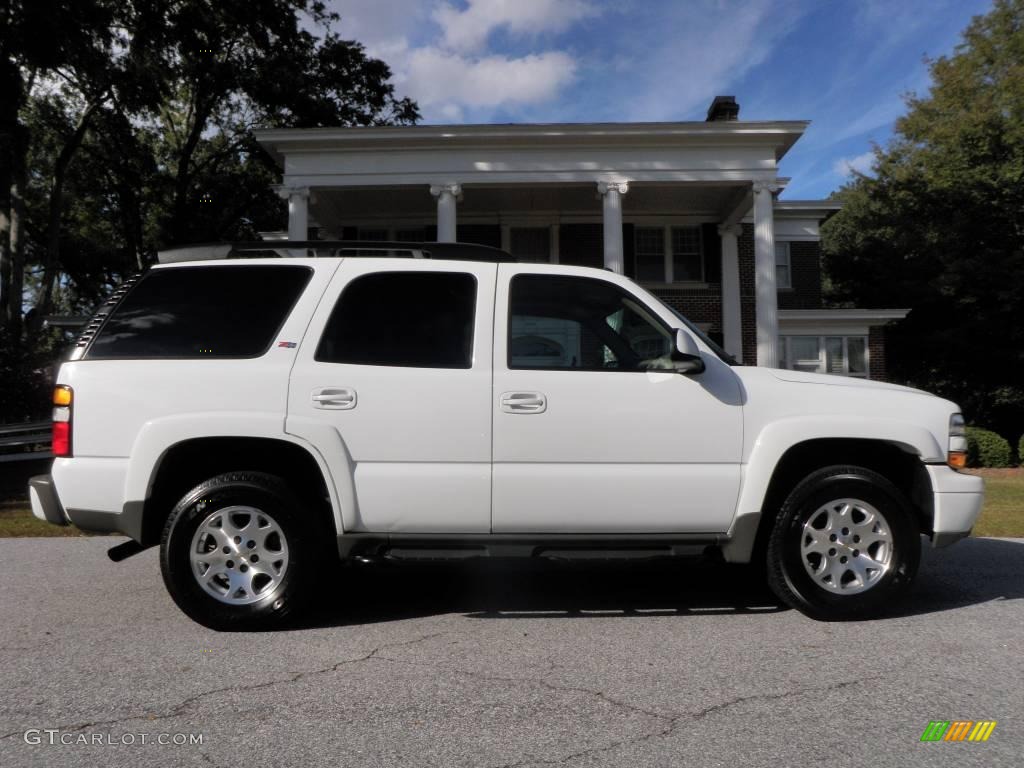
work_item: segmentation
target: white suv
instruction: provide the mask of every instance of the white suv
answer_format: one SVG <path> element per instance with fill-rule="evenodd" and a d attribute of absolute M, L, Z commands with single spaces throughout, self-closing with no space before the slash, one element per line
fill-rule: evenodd
<path fill-rule="evenodd" d="M 164 580 L 179 607 L 210 627 L 265 626 L 286 618 L 307 595 L 314 572 L 345 559 L 491 556 L 670 555 L 717 552 L 727 561 L 766 563 L 768 583 L 782 600 L 817 618 L 839 618 L 872 613 L 908 586 L 918 567 L 921 533 L 941 547 L 969 534 L 982 504 L 982 480 L 953 470 L 966 456 L 963 421 L 955 404 L 920 391 L 864 380 L 737 365 L 685 319 L 628 278 L 597 269 L 520 263 L 490 248 L 436 244 L 372 246 L 285 243 L 282 257 L 234 258 L 161 264 L 116 294 L 89 326 L 56 380 L 53 475 L 32 478 L 30 492 L 34 514 L 55 524 L 126 534 L 133 540 L 111 551 L 115 560 L 159 543 Z"/>

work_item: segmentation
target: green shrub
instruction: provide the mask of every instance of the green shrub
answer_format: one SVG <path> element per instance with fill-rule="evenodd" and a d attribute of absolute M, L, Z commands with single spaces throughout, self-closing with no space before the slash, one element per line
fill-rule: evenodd
<path fill-rule="evenodd" d="M 1019 440 L 1017 448 L 1017 461 L 1024 467 L 1024 435 L 1023 433 Z"/>
<path fill-rule="evenodd" d="M 1010 443 L 995 432 L 976 427 L 967 427 L 968 453 L 967 462 L 969 467 L 1005 467 L 1010 466 L 1012 457 Z"/>

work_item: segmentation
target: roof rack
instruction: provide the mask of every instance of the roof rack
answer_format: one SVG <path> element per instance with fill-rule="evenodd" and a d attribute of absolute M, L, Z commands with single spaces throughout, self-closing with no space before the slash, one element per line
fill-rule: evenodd
<path fill-rule="evenodd" d="M 390 257 L 459 260 L 503 263 L 514 262 L 515 258 L 501 249 L 471 243 L 382 241 L 318 240 L 312 241 L 268 240 L 190 245 L 158 252 L 158 264 L 238 258 L 301 258 L 324 257 Z"/>

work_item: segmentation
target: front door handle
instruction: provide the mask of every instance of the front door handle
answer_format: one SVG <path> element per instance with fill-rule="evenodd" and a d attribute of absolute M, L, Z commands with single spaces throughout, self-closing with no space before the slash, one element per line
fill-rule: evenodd
<path fill-rule="evenodd" d="M 321 409 L 344 410 L 355 408 L 357 401 L 357 397 L 355 389 L 344 387 L 324 387 L 313 391 L 311 397 L 314 407 Z"/>
<path fill-rule="evenodd" d="M 543 413 L 546 409 L 547 402 L 544 394 L 537 392 L 505 392 L 500 395 L 500 406 L 502 411 L 514 414 L 530 414 Z"/>

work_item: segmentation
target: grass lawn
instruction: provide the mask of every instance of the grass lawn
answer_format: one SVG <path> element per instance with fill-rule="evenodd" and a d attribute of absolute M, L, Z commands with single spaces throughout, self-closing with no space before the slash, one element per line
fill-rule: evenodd
<path fill-rule="evenodd" d="M 22 499 L 0 501 L 0 537 L 71 536 L 81 536 L 88 535 L 73 526 L 56 526 L 39 520 L 32 514 L 27 501 Z"/>
<path fill-rule="evenodd" d="M 989 469 L 967 470 L 971 473 L 984 477 L 986 485 L 986 493 L 985 504 L 980 518 L 972 533 L 977 536 L 1024 537 L 1024 467 L 1010 469 Z"/>
<path fill-rule="evenodd" d="M 984 509 L 973 533 L 978 536 L 1024 537 L 1024 468 L 1008 469 L 985 469 L 968 471 L 984 477 L 986 482 L 986 497 Z M 38 520 L 31 513 L 26 499 L 0 500 L 0 537 L 53 536 L 77 536 L 86 535 L 73 526 L 58 527 Z"/>

